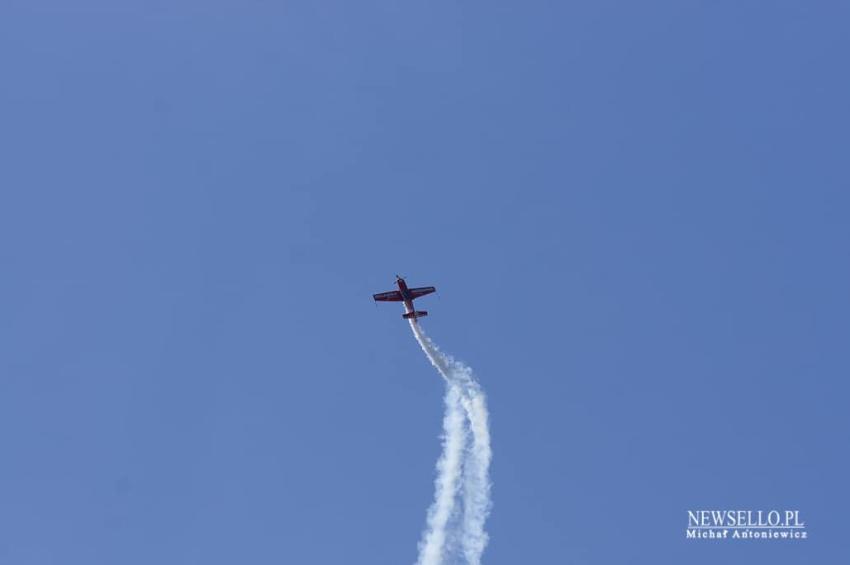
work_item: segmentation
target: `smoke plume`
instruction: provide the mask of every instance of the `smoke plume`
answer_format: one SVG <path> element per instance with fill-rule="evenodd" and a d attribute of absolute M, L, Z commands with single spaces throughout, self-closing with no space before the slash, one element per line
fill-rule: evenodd
<path fill-rule="evenodd" d="M 443 451 L 438 461 L 434 500 L 428 512 L 426 527 L 419 545 L 418 565 L 441 565 L 446 559 L 457 560 L 461 554 L 469 565 L 479 565 L 488 540 L 484 526 L 491 508 L 489 472 L 491 453 L 487 406 L 484 393 L 469 367 L 440 351 L 414 319 L 410 319 L 411 328 L 424 353 L 446 382 L 445 411 L 443 422 Z"/>

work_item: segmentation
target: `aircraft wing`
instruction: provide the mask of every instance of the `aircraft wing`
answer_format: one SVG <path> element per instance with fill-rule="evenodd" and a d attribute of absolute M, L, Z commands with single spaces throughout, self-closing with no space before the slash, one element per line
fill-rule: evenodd
<path fill-rule="evenodd" d="M 399 291 L 390 291 L 385 293 L 374 294 L 373 297 L 375 301 L 402 301 L 403 297 Z"/>
<path fill-rule="evenodd" d="M 422 287 L 409 289 L 413 299 L 432 293 L 436 291 L 435 287 L 432 286 L 428 287 Z"/>

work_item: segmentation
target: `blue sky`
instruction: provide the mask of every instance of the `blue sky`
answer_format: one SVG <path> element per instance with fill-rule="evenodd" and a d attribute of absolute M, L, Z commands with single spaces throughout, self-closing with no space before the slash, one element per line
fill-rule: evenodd
<path fill-rule="evenodd" d="M 492 421 L 494 502 L 486 564 L 830 563 L 847 554 L 848 399 L 848 134 L 850 130 L 847 7 L 837 2 L 357 2 L 148 2 L 7 0 L 0 9 L 0 243 L 2 310 L 0 324 L 0 562 L 27 564 L 412 563 L 432 493 L 440 430 L 442 383 L 420 352 L 395 305 L 372 306 L 371 293 L 391 289 L 395 272 L 439 290 L 420 304 L 432 314 L 423 324 L 441 347 L 473 366 L 488 395 Z M 685 541 L 686 511 L 697 508 L 795 508 L 810 526 L 805 543 Z"/>

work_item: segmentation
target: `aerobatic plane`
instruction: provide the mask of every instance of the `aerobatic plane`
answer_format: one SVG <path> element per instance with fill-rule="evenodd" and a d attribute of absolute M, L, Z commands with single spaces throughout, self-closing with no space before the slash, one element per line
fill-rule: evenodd
<path fill-rule="evenodd" d="M 413 305 L 413 300 L 436 291 L 434 286 L 415 288 L 408 288 L 405 279 L 396 274 L 396 280 L 399 290 L 386 292 L 372 295 L 375 301 L 388 301 L 403 302 L 405 307 L 405 313 L 402 318 L 416 320 L 417 318 L 427 316 L 428 311 L 416 311 Z"/>

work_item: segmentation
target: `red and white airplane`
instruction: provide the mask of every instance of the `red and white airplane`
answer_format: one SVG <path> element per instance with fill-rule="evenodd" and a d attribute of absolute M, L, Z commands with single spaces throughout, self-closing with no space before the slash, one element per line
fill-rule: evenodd
<path fill-rule="evenodd" d="M 399 290 L 386 292 L 372 295 L 375 301 L 400 301 L 404 303 L 406 313 L 403 314 L 403 318 L 416 320 L 417 318 L 427 316 L 428 311 L 416 311 L 413 305 L 413 300 L 436 291 L 434 286 L 415 288 L 408 288 L 404 279 L 396 274 L 396 280 Z"/>

